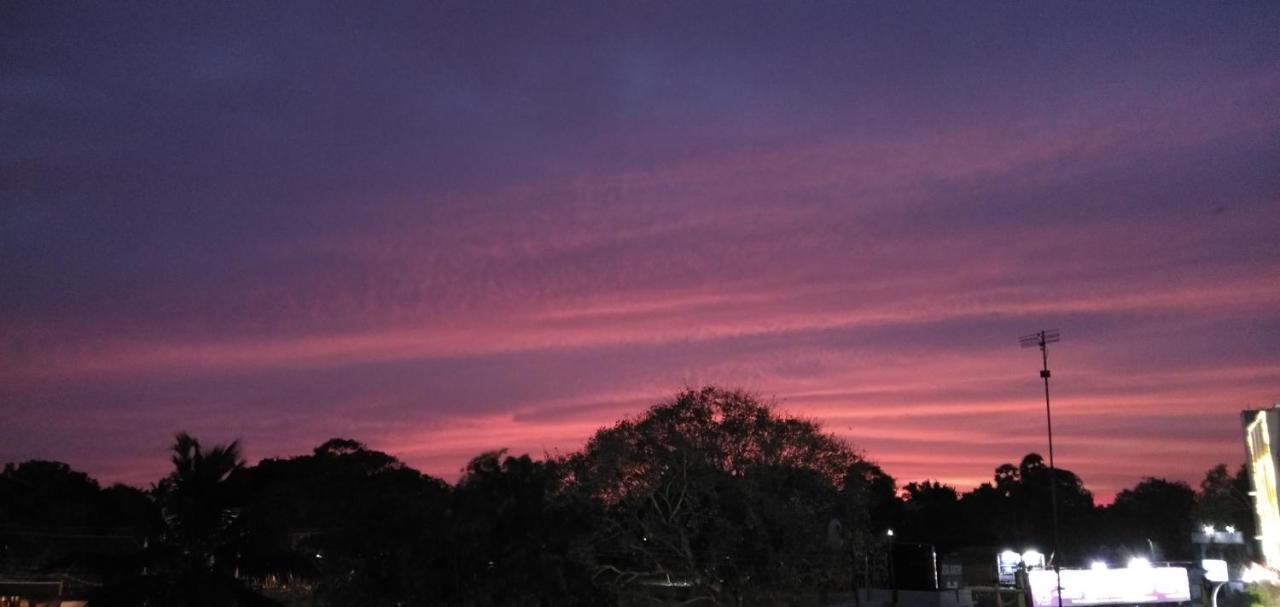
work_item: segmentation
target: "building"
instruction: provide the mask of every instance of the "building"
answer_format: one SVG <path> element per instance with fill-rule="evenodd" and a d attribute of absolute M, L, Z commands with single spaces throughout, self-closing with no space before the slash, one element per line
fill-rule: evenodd
<path fill-rule="evenodd" d="M 1280 424 L 1280 404 L 1268 409 L 1242 411 L 1242 419 L 1246 452 L 1246 461 L 1252 481 L 1252 492 L 1255 518 L 1257 522 L 1257 538 L 1264 565 L 1272 569 L 1280 569 L 1280 502 L 1277 498 L 1277 471 L 1280 467 Z"/>

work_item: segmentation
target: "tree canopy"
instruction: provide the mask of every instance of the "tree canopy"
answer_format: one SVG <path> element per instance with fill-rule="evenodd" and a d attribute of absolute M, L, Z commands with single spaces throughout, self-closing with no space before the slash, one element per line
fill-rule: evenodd
<path fill-rule="evenodd" d="M 846 562 L 827 553 L 829 523 L 845 513 L 841 529 L 866 528 L 870 519 L 839 507 L 871 482 L 860 454 L 812 421 L 777 413 L 774 408 L 741 391 L 709 388 L 685 391 L 639 416 L 599 431 L 571 461 L 576 487 L 601 503 L 607 512 L 595 541 L 599 575 L 618 589 L 652 586 L 687 588 L 677 599 L 700 598 L 716 604 L 749 594 L 762 598 L 772 592 L 795 592 L 831 575 Z"/>
<path fill-rule="evenodd" d="M 393 456 L 347 438 L 330 439 L 307 454 L 246 465 L 237 443 L 205 447 L 194 437 L 179 433 L 171 448 L 172 471 L 147 491 L 120 486 L 103 489 L 90 477 L 59 462 L 34 461 L 6 465 L 0 475 L 0 569 L 65 573 L 101 584 L 92 605 L 158 604 L 215 607 L 280 604 L 513 606 L 689 603 L 751 605 L 821 602 L 823 593 L 840 592 L 864 583 L 887 585 L 897 551 L 912 547 L 942 555 L 962 549 L 1048 548 L 1052 539 L 1050 495 L 1056 491 L 1062 528 L 1059 563 L 1140 555 L 1156 560 L 1192 558 L 1188 532 L 1201 523 L 1233 526 L 1249 535 L 1252 524 L 1247 470 L 1217 466 L 1207 472 L 1197 491 L 1180 482 L 1148 477 L 1099 508 L 1079 477 L 1066 469 L 1051 470 L 1035 452 L 994 468 L 991 481 L 966 492 L 931 479 L 899 485 L 874 462 L 812 420 L 792 416 L 746 392 L 711 387 L 684 391 L 636 416 L 598 430 L 576 454 L 537 459 L 496 449 L 473 458 L 453 485 L 416 471 Z"/>

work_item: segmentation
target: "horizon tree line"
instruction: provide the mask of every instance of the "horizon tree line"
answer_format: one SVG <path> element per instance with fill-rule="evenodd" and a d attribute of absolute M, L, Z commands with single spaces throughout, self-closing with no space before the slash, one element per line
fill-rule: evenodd
<path fill-rule="evenodd" d="M 453 486 L 351 439 L 331 439 L 305 455 L 245 464 L 238 442 L 208 447 L 182 432 L 171 447 L 172 471 L 146 491 L 120 484 L 103 489 L 89 476 L 58 462 L 9 463 L 0 474 L 0 572 L 34 575 L 69 571 L 93 581 L 90 605 L 186 605 L 201 607 L 276 605 L 457 605 L 806 604 L 868 584 L 882 584 L 892 556 L 891 542 L 928 544 L 946 559 L 973 549 L 1048 547 L 1050 486 L 1056 485 L 1063 532 L 1059 563 L 1140 555 L 1163 562 L 1198 559 L 1189 540 L 1199 524 L 1232 525 L 1251 538 L 1253 525 L 1246 470 L 1209 469 L 1198 491 L 1181 482 L 1149 477 L 1118 494 L 1110 506 L 1098 506 L 1077 475 L 1065 469 L 1049 470 L 1035 452 L 994 470 L 992 481 L 965 492 L 933 480 L 900 486 L 873 461 L 811 420 L 784 415 L 746 392 L 713 387 L 686 390 L 642 414 L 598 430 L 579 452 L 536 459 L 499 450 L 475 456 Z"/>

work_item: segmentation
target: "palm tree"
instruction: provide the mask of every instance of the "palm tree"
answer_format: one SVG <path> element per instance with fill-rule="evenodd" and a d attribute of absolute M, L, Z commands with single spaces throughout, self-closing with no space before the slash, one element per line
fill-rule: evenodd
<path fill-rule="evenodd" d="M 160 534 L 147 542 L 133 575 L 115 584 L 108 584 L 91 603 L 94 607 L 118 605 L 137 605 L 198 607 L 279 606 L 277 602 L 259 594 L 246 581 L 246 574 L 266 574 L 262 559 L 247 557 L 244 526 L 239 519 L 239 496 L 234 483 L 236 473 L 244 467 L 238 442 L 202 449 L 199 441 L 185 433 L 179 433 L 171 449 L 174 470 L 154 488 L 152 494 L 159 506 L 163 520 Z"/>

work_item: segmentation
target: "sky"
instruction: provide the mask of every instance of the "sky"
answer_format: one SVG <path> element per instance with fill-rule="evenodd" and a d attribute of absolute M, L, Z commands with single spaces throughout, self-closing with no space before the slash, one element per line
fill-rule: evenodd
<path fill-rule="evenodd" d="M 534 2 L 508 2 L 0 4 L 0 462 L 53 458 L 107 481 L 146 485 L 164 475 L 172 435 L 186 430 L 209 444 L 240 439 L 250 460 L 306 453 L 331 436 L 352 437 L 446 480 L 483 450 L 568 454 L 596 430 L 692 387 L 711 384 L 748 389 L 786 413 L 814 418 L 903 482 L 934 479 L 966 489 L 990 479 L 995 466 L 1047 449 L 1039 351 L 1018 348 L 1019 335 L 1060 328 L 1049 355 L 1057 464 L 1077 472 L 1102 502 L 1149 475 L 1197 483 L 1211 466 L 1244 460 L 1239 410 L 1280 403 L 1280 4 L 1268 3 Z"/>

